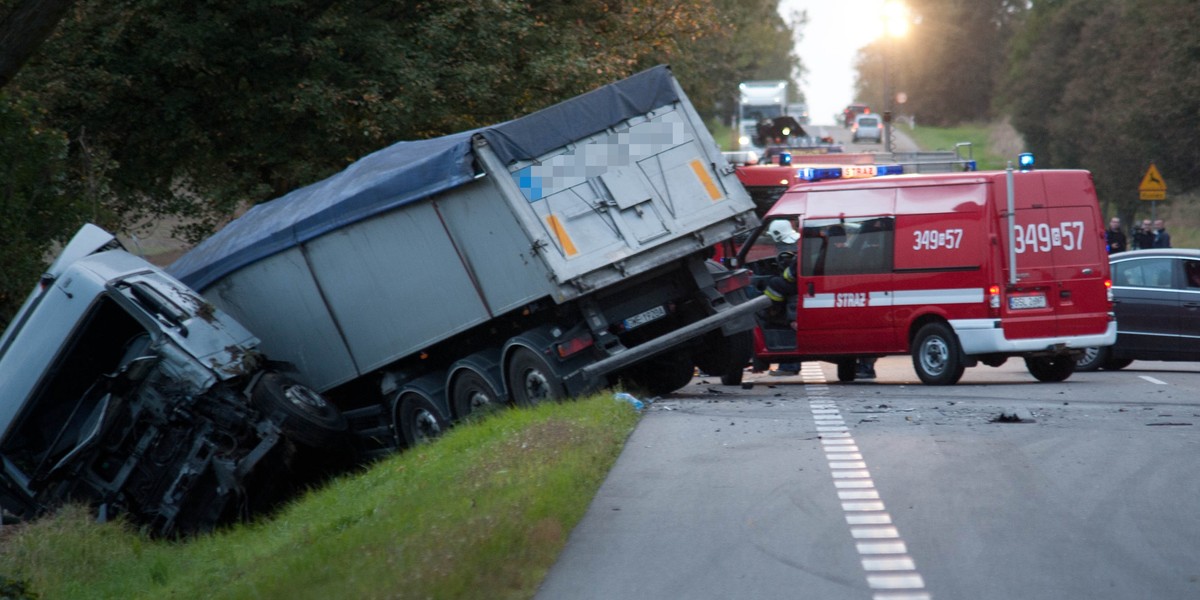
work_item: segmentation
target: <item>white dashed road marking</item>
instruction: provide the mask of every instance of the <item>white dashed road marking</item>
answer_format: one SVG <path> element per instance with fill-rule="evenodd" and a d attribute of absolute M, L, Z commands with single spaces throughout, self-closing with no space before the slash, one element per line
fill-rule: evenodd
<path fill-rule="evenodd" d="M 1151 383 L 1159 385 L 1169 385 L 1165 382 L 1160 380 L 1149 376 L 1141 375 L 1139 377 Z"/>
<path fill-rule="evenodd" d="M 843 420 L 839 409 L 829 395 L 823 372 L 816 362 L 803 363 L 801 370 L 814 419 L 830 469 L 831 475 L 869 586 L 873 593 L 873 600 L 928 600 L 932 599 L 919 572 L 873 483 L 866 462 Z"/>

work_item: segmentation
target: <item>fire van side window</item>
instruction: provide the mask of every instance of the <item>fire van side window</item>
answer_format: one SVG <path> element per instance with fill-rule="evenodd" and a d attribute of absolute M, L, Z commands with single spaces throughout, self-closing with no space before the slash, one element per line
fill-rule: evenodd
<path fill-rule="evenodd" d="M 817 219 L 806 221 L 802 235 L 802 249 L 801 272 L 802 276 L 849 275 L 890 273 L 893 267 L 894 217 L 867 217 L 846 219 Z"/>

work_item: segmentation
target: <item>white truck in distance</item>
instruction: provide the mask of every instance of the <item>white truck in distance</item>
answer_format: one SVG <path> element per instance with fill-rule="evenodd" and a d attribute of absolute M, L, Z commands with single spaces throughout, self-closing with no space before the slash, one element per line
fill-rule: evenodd
<path fill-rule="evenodd" d="M 755 207 L 668 68 L 660 66 L 527 116 L 498 125 L 429 140 L 398 143 L 359 160 L 339 174 L 252 209 L 178 260 L 169 270 L 260 336 L 269 355 L 295 365 L 301 379 L 340 406 L 371 452 L 420 442 L 479 409 L 508 403 L 523 405 L 597 390 L 623 379 L 652 394 L 664 394 L 688 384 L 696 367 L 715 375 L 742 369 L 750 358 L 753 315 L 765 299 L 747 300 L 748 271 L 731 271 L 708 259 L 715 245 L 757 225 Z"/>

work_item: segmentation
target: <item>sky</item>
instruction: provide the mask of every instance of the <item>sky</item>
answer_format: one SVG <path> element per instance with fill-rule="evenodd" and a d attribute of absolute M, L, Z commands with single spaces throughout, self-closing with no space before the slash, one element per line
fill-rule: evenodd
<path fill-rule="evenodd" d="M 858 50 L 879 35 L 878 29 L 867 24 L 864 15 L 881 14 L 884 0 L 779 0 L 779 11 L 786 21 L 795 10 L 807 11 L 808 23 L 800 32 L 803 37 L 795 49 L 807 71 L 801 84 L 807 100 L 810 117 L 815 124 L 831 124 L 846 105 L 853 102 L 855 73 L 853 63 Z"/>

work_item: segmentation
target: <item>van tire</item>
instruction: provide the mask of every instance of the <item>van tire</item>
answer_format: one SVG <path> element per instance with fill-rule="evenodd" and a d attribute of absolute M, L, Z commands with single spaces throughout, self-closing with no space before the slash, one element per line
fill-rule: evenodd
<path fill-rule="evenodd" d="M 319 449 L 332 447 L 344 441 L 348 433 L 348 423 L 343 414 L 322 396 L 309 388 L 297 383 L 278 373 L 267 373 L 260 378 L 252 391 L 251 398 L 252 405 L 277 424 L 285 437 L 300 445 Z"/>
<path fill-rule="evenodd" d="M 947 324 L 940 322 L 925 324 L 916 334 L 912 348 L 912 356 L 914 368 L 921 381 L 927 385 L 952 385 L 958 382 L 966 369 L 962 360 L 960 346 L 956 336 L 953 331 Z"/>
<path fill-rule="evenodd" d="M 1040 356 L 1028 357 L 1024 359 L 1027 368 L 1032 375 L 1041 382 L 1060 382 L 1069 378 L 1075 372 L 1077 362 L 1068 355 L 1056 355 L 1054 356 Z"/>
<path fill-rule="evenodd" d="M 520 347 L 513 352 L 507 371 L 510 396 L 514 405 L 521 407 L 531 407 L 545 401 L 559 401 L 566 396 L 565 388 L 562 380 L 544 358 L 528 348 Z"/>

